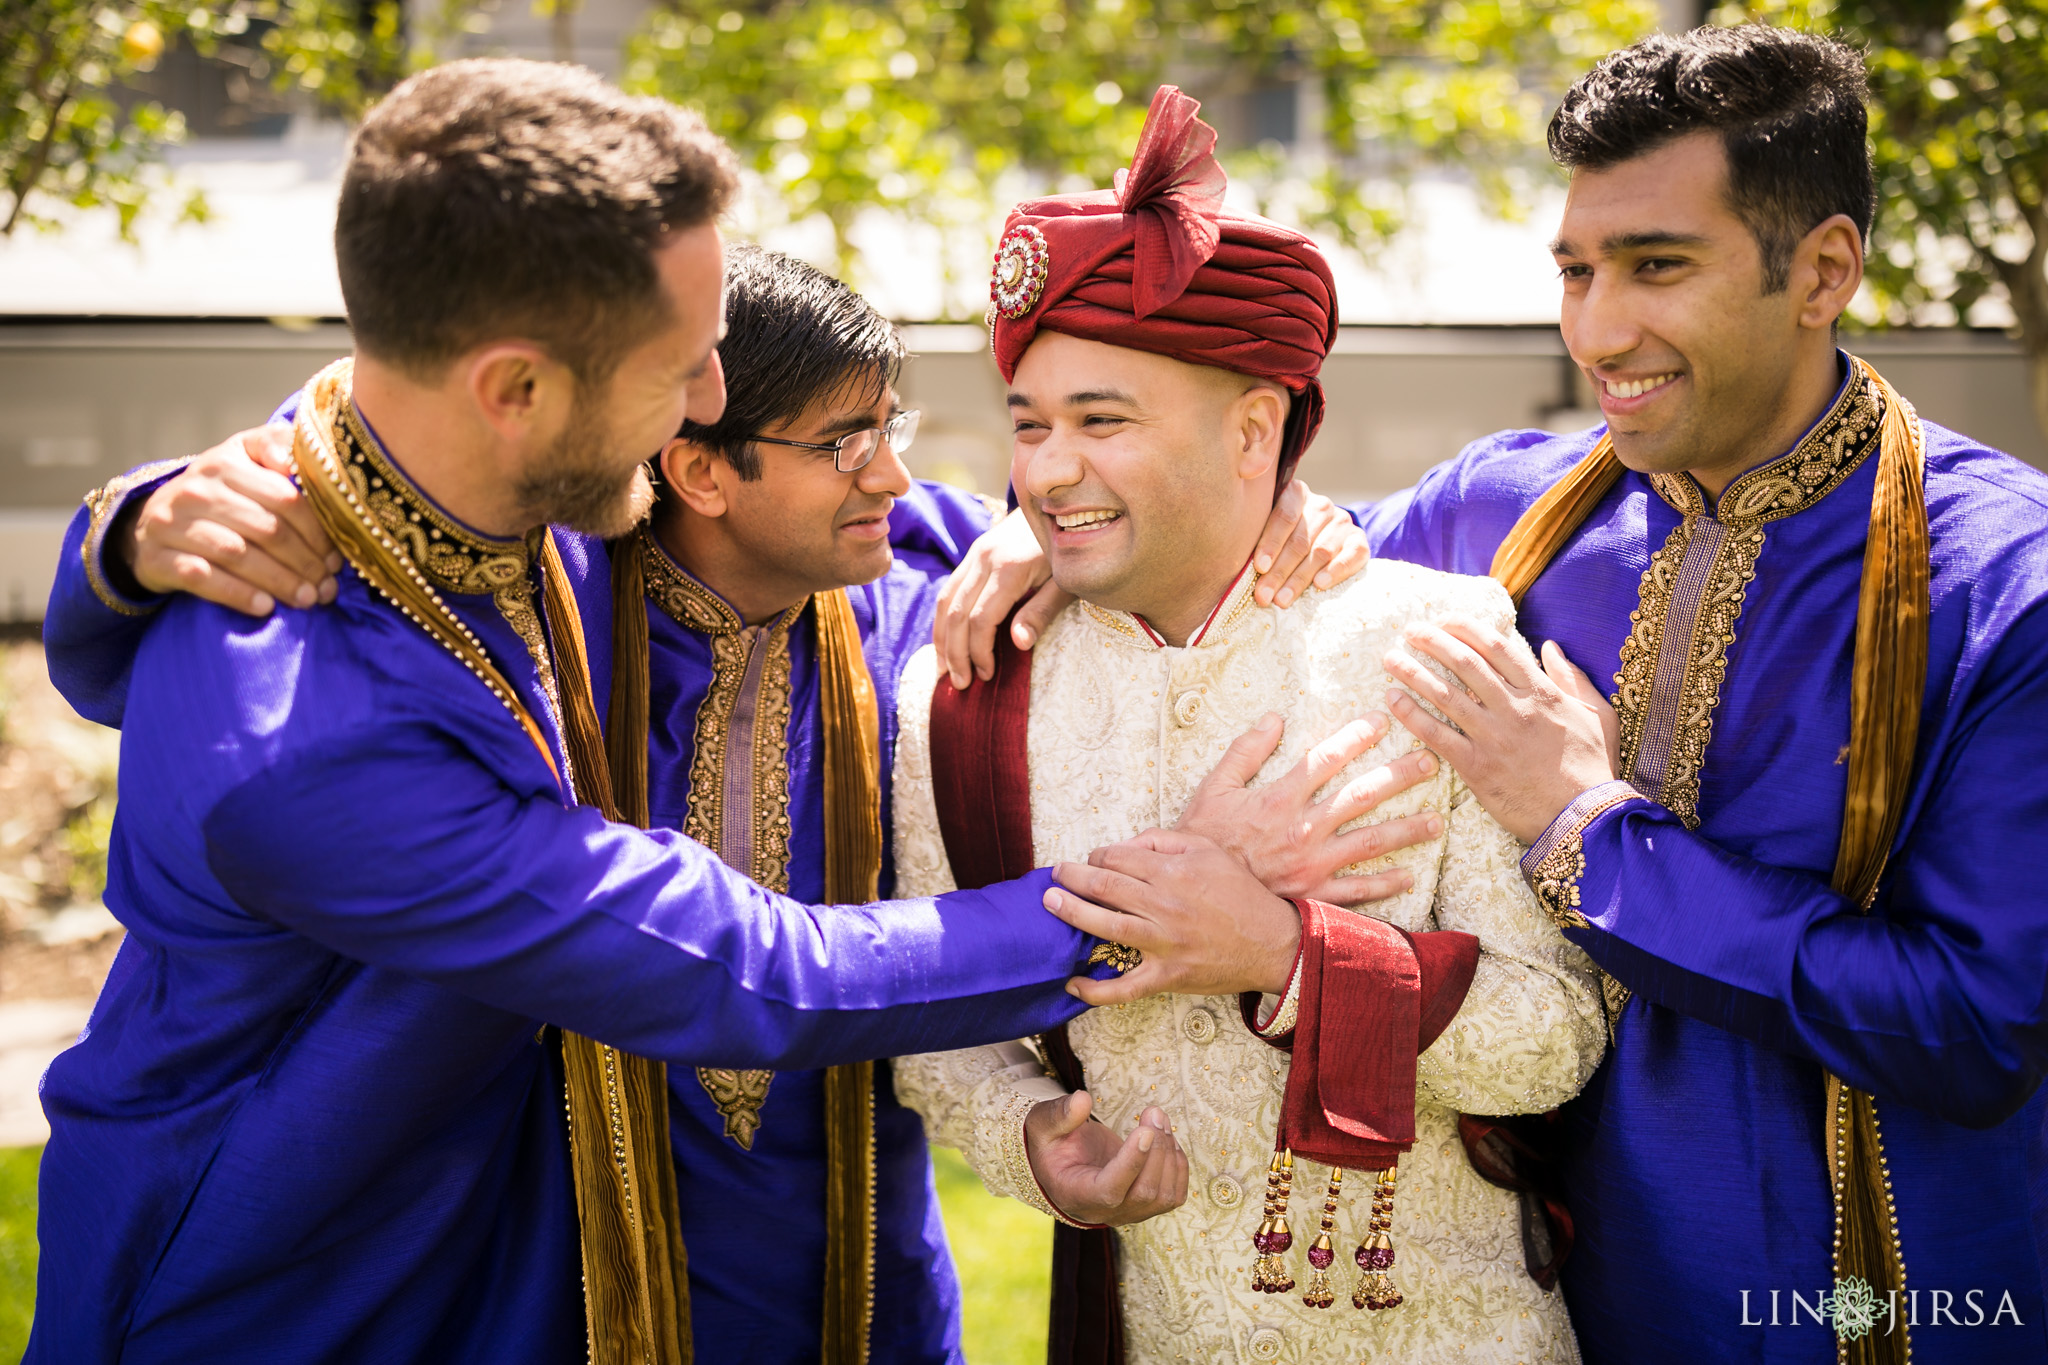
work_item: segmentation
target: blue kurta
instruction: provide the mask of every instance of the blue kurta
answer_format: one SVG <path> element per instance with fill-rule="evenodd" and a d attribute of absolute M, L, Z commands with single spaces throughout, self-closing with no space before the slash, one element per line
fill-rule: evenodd
<path fill-rule="evenodd" d="M 1953 433 L 1927 426 L 1926 496 L 1932 541 L 1930 660 L 1912 796 L 1879 896 L 1867 918 L 1828 888 L 1841 827 L 1858 588 L 1877 464 L 1875 433 L 1850 386 L 1795 451 L 1730 486 L 1716 524 L 1694 523 L 1692 542 L 1761 529 L 1753 581 L 1706 579 L 1706 597 L 1737 609 L 1717 702 L 1660 715 L 1678 736 L 1636 768 L 1668 775 L 1670 806 L 1624 799 L 1583 823 L 1582 927 L 1566 932 L 1631 991 L 1606 1062 L 1567 1112 L 1567 1197 L 1579 1234 L 1563 1283 L 1589 1365 L 1674 1361 L 1831 1361 L 1834 1334 L 1794 1307 L 1832 1289 L 1832 1203 L 1822 1144 L 1823 1066 L 1876 1096 L 1904 1252 L 1915 1358 L 1928 1364 L 2048 1360 L 2048 1108 L 2037 1088 L 2048 1060 L 2048 781 L 2048 476 Z M 1599 682 L 1615 672 L 1635 613 L 1660 589 L 1643 578 L 1682 517 L 1648 477 L 1625 473 L 1526 596 L 1519 625 L 1531 643 L 1552 640 Z M 1359 514 L 1380 554 L 1480 575 L 1518 516 L 1592 447 L 1596 436 L 1511 432 L 1477 442 L 1408 491 Z M 1676 632 L 1702 584 L 1677 573 L 1665 629 Z M 1759 489 L 1805 505 L 1759 520 Z M 1712 641 L 1694 637 L 1693 669 L 1711 671 Z M 1705 744 L 1703 764 L 1685 759 L 1687 741 Z"/>
<path fill-rule="evenodd" d="M 582 1357 L 583 1321 L 558 1072 L 537 1033 L 543 1020 L 683 1066 L 804 1067 L 1016 1037 L 1054 1025 L 1080 1008 L 1061 988 L 1093 943 L 1035 908 L 1046 877 L 941 899 L 818 910 L 750 884 L 680 832 L 631 830 L 565 804 L 555 778 L 513 718 L 453 657 L 345 570 L 334 606 L 253 620 L 190 598 L 167 603 L 142 637 L 108 631 L 88 565 L 112 509 L 104 501 L 73 524 L 46 626 L 53 676 L 83 713 L 123 726 L 123 795 L 110 850 L 107 904 L 130 930 L 83 1038 L 52 1065 L 43 1088 L 53 1134 L 43 1160 L 39 1299 L 30 1362 L 285 1361 L 558 1362 Z M 489 594 L 444 592 L 564 758 L 533 647 Z M 607 594 L 584 545 L 565 545 L 604 694 Z M 456 525 L 412 493 L 421 514 L 478 554 L 519 552 Z M 132 683 L 112 658 L 133 647 Z"/>
<path fill-rule="evenodd" d="M 671 1128 L 683 1238 L 690 1253 L 691 1313 L 698 1358 L 811 1365 L 819 1354 L 827 1235 L 824 1071 L 777 1071 L 747 1150 L 726 1135 L 724 1118 L 691 1069 L 670 1069 Z M 958 1282 L 945 1238 L 921 1120 L 897 1103 L 886 1062 L 876 1068 L 874 1107 L 875 1163 L 874 1303 L 870 1341 L 872 1360 L 907 1365 L 960 1360 Z M 887 829 L 899 678 L 911 655 L 929 640 L 939 584 L 990 519 L 977 500 L 939 485 L 917 485 L 891 513 L 896 562 L 879 581 L 847 589 L 877 694 L 880 724 L 883 828 Z M 655 827 L 682 828 L 691 809 L 699 716 L 716 675 L 711 637 L 649 601 L 650 720 L 649 809 Z M 788 718 L 780 754 L 790 825 L 786 854 L 774 857 L 792 896 L 810 903 L 825 898 L 823 743 L 815 613 L 807 608 L 788 626 Z M 658 583 L 686 577 L 666 558 L 650 567 Z M 885 842 L 880 894 L 889 895 L 894 873 Z M 706 587 L 690 583 L 707 607 L 728 611 Z M 727 753 L 727 768 L 744 760 Z"/>

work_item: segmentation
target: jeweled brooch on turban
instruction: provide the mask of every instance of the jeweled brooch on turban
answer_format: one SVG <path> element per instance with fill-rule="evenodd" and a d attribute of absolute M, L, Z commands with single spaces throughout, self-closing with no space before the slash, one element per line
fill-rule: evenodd
<path fill-rule="evenodd" d="M 1049 249 L 1045 238 L 1037 227 L 1022 223 L 1005 235 L 997 249 L 991 279 L 991 299 L 996 312 L 1004 318 L 1016 319 L 1028 313 L 1040 299 L 1049 275 Z"/>

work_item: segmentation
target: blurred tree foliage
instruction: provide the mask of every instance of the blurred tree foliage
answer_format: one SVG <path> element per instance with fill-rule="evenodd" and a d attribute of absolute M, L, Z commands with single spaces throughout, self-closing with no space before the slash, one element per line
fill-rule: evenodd
<path fill-rule="evenodd" d="M 183 40 L 208 56 L 231 51 L 252 74 L 345 114 L 355 114 L 403 74 L 410 63 L 399 0 L 239 0 L 226 4 L 171 3 L 166 0 L 0 0 L 0 216 L 0 237 L 22 225 L 51 223 L 38 204 L 115 208 L 123 237 L 132 237 L 136 216 L 168 182 L 150 171 L 162 148 L 184 139 L 184 116 L 125 88 L 128 78 L 153 69 L 171 45 Z M 183 194 L 177 211 L 185 218 L 204 219 L 207 210 L 201 195 Z"/>
<path fill-rule="evenodd" d="M 1512 210 L 1531 173 L 1548 174 L 1541 129 L 1561 89 L 1601 54 L 1648 31 L 1655 9 L 1640 0 L 906 0 L 664 0 L 629 47 L 627 85 L 697 106 L 800 217 L 816 211 L 831 221 L 846 265 L 849 229 L 862 208 L 880 203 L 915 221 L 984 220 L 1003 197 L 1027 184 L 1105 186 L 1133 147 L 1152 89 L 1169 79 L 1205 95 L 1306 81 L 1322 118 L 1300 155 L 1270 145 L 1241 151 L 1232 170 L 1264 192 L 1289 184 L 1288 215 L 1367 247 L 1395 226 L 1395 205 L 1366 191 L 1420 165 L 1452 163 L 1475 171 L 1495 208 Z"/>
<path fill-rule="evenodd" d="M 2003 294 L 2027 353 L 2035 415 L 2048 434 L 2048 0 L 1765 0 L 1717 13 L 1724 23 L 1748 17 L 1837 35 L 1866 48 L 1873 95 L 1871 134 L 1877 173 L 1878 208 L 1867 269 L 1877 322 L 1966 323 L 1981 300 Z"/>

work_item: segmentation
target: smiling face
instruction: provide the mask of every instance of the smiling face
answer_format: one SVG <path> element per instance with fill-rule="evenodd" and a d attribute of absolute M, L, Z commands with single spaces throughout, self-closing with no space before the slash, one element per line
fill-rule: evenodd
<path fill-rule="evenodd" d="M 1017 365 L 1008 400 L 1015 432 L 1011 475 L 1022 509 L 1048 555 L 1053 576 L 1065 590 L 1102 606 L 1142 614 L 1172 640 L 1187 633 L 1176 627 L 1183 616 L 1198 625 L 1244 566 L 1270 507 L 1286 401 L 1275 387 L 1237 374 L 1042 330 Z"/>
<path fill-rule="evenodd" d="M 1563 284 L 1561 328 L 1569 353 L 1595 387 L 1621 462 L 1639 472 L 1690 470 L 1714 491 L 1745 469 L 1786 450 L 1833 390 L 1835 367 L 1830 327 L 1856 286 L 1852 277 L 1844 293 L 1835 258 L 1855 253 L 1855 278 L 1860 278 L 1860 241 L 1838 216 L 1816 227 L 1794 252 L 1790 285 L 1765 294 L 1762 252 L 1754 234 L 1729 205 L 1727 152 L 1718 133 L 1694 133 L 1604 169 L 1574 171 L 1554 252 Z"/>
<path fill-rule="evenodd" d="M 725 405 L 725 385 L 716 347 L 722 331 L 723 252 L 717 228 L 709 224 L 679 232 L 653 256 L 668 309 L 666 323 L 652 336 L 626 353 L 609 376 L 598 384 L 576 379 L 569 413 L 561 431 L 527 460 L 514 478 L 520 505 L 532 522 L 557 522 L 586 533 L 608 537 L 624 533 L 644 516 L 653 496 L 643 464 L 685 420 L 715 421 Z"/>
<path fill-rule="evenodd" d="M 833 452 L 761 442 L 753 444 L 760 477 L 744 480 L 727 460 L 692 442 L 678 437 L 663 450 L 663 473 L 679 497 L 673 522 L 658 528 L 671 551 L 750 620 L 766 619 L 815 592 L 870 582 L 888 571 L 893 557 L 889 539 L 889 515 L 895 499 L 908 492 L 912 478 L 889 443 L 882 443 L 867 466 L 850 474 L 836 470 Z M 884 426 L 901 409 L 894 389 L 864 374 L 811 402 L 797 417 L 765 427 L 758 435 L 825 446 L 852 432 Z"/>

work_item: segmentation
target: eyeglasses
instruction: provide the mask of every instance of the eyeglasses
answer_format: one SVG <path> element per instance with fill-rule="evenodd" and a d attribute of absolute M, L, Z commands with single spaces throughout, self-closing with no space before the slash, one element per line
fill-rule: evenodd
<path fill-rule="evenodd" d="M 884 427 L 864 429 L 847 434 L 830 443 L 813 443 L 757 435 L 749 439 L 757 442 L 817 451 L 833 451 L 835 469 L 842 473 L 853 473 L 865 468 L 873 459 L 885 441 L 898 456 L 910 449 L 919 428 L 922 412 L 914 410 L 896 415 Z"/>

